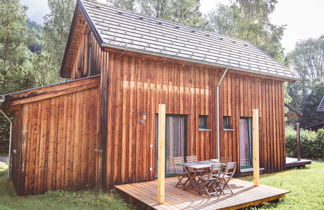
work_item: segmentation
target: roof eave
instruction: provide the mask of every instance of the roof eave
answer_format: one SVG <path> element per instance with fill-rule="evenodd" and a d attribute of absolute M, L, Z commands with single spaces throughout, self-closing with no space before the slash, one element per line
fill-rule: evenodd
<path fill-rule="evenodd" d="M 106 43 L 102 43 L 101 47 L 102 46 L 104 48 L 110 48 L 119 50 L 123 50 L 132 52 L 139 53 L 161 57 L 172 59 L 189 62 L 194 63 L 207 65 L 215 67 L 228 68 L 233 70 L 246 72 L 249 73 L 267 76 L 283 79 L 286 81 L 291 82 L 299 80 L 301 78 L 297 78 L 285 76 L 280 76 L 272 74 L 267 74 L 267 73 L 251 71 L 246 69 L 230 66 L 226 65 L 216 64 L 211 62 L 207 62 L 191 59 L 188 58 L 188 59 L 182 57 L 176 56 L 169 56 L 161 53 L 147 52 L 148 51 L 138 49 L 138 50 L 123 47 L 113 46 Z"/>

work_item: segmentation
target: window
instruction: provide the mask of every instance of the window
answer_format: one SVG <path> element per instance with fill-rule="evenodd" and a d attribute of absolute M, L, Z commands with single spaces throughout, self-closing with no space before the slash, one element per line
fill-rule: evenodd
<path fill-rule="evenodd" d="M 207 124 L 207 119 L 208 115 L 199 115 L 199 129 L 208 129 Z"/>
<path fill-rule="evenodd" d="M 92 52 L 91 39 L 91 33 L 89 30 L 88 37 L 88 51 L 87 60 L 88 58 L 87 67 L 87 76 L 90 76 L 91 74 L 91 69 L 92 55 L 91 56 Z"/>
<path fill-rule="evenodd" d="M 232 129 L 232 121 L 231 116 L 224 116 L 223 119 L 223 129 Z"/>

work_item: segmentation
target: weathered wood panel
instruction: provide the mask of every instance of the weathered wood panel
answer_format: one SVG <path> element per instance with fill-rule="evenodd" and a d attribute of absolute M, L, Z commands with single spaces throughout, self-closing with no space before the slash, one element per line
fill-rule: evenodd
<path fill-rule="evenodd" d="M 155 155 L 155 141 L 156 129 L 155 120 L 158 104 L 166 104 L 168 114 L 183 114 L 187 116 L 187 146 L 186 150 L 188 155 L 197 155 L 198 159 L 203 160 L 217 157 L 216 120 L 216 90 L 216 84 L 224 70 L 220 68 L 207 68 L 153 60 L 137 56 L 131 56 L 115 53 L 110 53 L 109 58 L 108 116 L 107 171 L 106 183 L 108 187 L 120 183 L 150 180 L 154 179 Z M 233 130 L 229 131 L 221 131 L 221 158 L 239 162 L 240 153 L 239 148 L 239 117 L 252 117 L 252 109 L 259 109 L 261 114 L 260 121 L 260 164 L 268 172 L 283 170 L 285 152 L 283 148 L 284 143 L 283 126 L 283 91 L 282 86 L 283 82 L 249 75 L 236 73 L 231 70 L 225 78 L 221 86 L 221 116 L 232 116 Z M 198 123 L 199 115 L 208 115 L 208 122 L 210 130 L 202 131 L 198 130 Z M 146 118 L 145 123 L 140 123 L 145 112 Z M 223 121 L 221 117 L 221 129 Z"/>
<path fill-rule="evenodd" d="M 13 171 L 12 179 L 17 193 L 22 194 L 36 194 L 45 192 L 49 190 L 64 189 L 85 189 L 94 187 L 98 178 L 96 171 L 97 162 L 95 150 L 98 146 L 99 132 L 99 107 L 98 78 L 90 78 L 86 80 L 94 80 L 98 82 L 96 87 L 91 86 L 87 89 L 70 93 L 43 99 L 21 104 L 19 109 L 14 112 L 15 119 L 14 122 L 13 150 L 17 150 L 12 155 L 12 164 Z M 77 81 L 73 83 L 85 83 L 82 81 Z"/>
<path fill-rule="evenodd" d="M 77 49 L 74 51 L 75 55 L 75 59 L 72 66 L 71 74 L 70 78 L 75 79 L 98 74 L 101 72 L 102 62 L 101 64 L 103 53 L 95 37 L 91 32 L 89 37 L 89 28 L 85 25 L 79 35 L 77 39 L 79 39 L 78 44 L 79 42 Z M 90 55 L 91 61 L 89 61 L 88 57 L 89 49 L 89 40 L 91 46 Z M 90 70 L 88 70 L 88 64 L 90 62 Z M 71 60 L 70 63 L 72 62 Z"/>

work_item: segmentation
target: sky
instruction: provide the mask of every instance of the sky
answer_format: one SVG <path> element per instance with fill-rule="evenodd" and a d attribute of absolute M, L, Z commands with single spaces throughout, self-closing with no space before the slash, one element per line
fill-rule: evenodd
<path fill-rule="evenodd" d="M 282 44 L 285 49 L 286 53 L 294 49 L 296 42 L 310 38 L 317 38 L 321 35 L 324 35 L 324 26 L 323 22 L 324 18 L 324 0 L 278 0 L 274 13 L 270 16 L 272 23 L 279 25 L 286 25 L 286 29 L 282 40 Z M 20 0 L 22 4 L 23 4 L 29 7 L 27 15 L 30 19 L 39 23 L 43 23 L 43 16 L 49 13 L 49 9 L 47 4 L 47 0 Z M 201 10 L 204 15 L 216 8 L 219 3 L 225 4 L 229 4 L 230 0 L 201 0 Z"/>

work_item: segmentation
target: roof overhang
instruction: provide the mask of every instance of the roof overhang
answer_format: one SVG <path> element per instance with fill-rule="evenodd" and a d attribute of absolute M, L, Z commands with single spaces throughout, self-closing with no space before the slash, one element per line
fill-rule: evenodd
<path fill-rule="evenodd" d="M 252 71 L 248 69 L 237 67 L 230 66 L 226 65 L 216 64 L 212 62 L 205 61 L 187 58 L 176 56 L 171 56 L 161 53 L 148 52 L 144 50 L 130 48 L 110 45 L 109 43 L 105 43 L 104 39 L 101 36 L 94 23 L 89 15 L 86 10 L 81 0 L 78 0 L 76 6 L 67 43 L 62 64 L 60 74 L 62 77 L 69 78 L 73 67 L 72 62 L 74 60 L 74 56 L 73 52 L 77 51 L 78 44 L 77 43 L 77 39 L 80 35 L 80 32 L 75 28 L 79 27 L 78 25 L 81 21 L 81 23 L 86 22 L 88 27 L 94 35 L 99 45 L 103 49 L 112 49 L 142 54 L 145 55 L 160 57 L 174 60 L 206 65 L 214 67 L 228 68 L 234 70 L 234 71 L 250 73 L 258 75 L 262 75 L 271 77 L 290 82 L 296 81 L 300 79 L 289 76 L 281 74 L 280 76 L 272 74 L 265 72 L 258 72 Z"/>
<path fill-rule="evenodd" d="M 94 76 L 88 77 L 83 78 L 55 84 L 50 85 L 42 87 L 25 90 L 6 94 L 1 97 L 0 101 L 3 101 L 0 104 L 0 108 L 9 112 L 15 109 L 10 108 L 17 106 L 27 103 L 43 100 L 45 99 L 73 93 L 87 89 L 96 88 L 98 87 L 100 78 L 98 74 Z"/>
<path fill-rule="evenodd" d="M 157 53 L 147 53 L 146 51 L 138 50 L 131 49 L 127 48 L 112 46 L 106 43 L 102 43 L 102 45 L 101 45 L 104 50 L 105 48 L 107 52 L 109 49 L 113 49 L 126 52 L 126 51 L 135 53 L 139 53 L 145 55 L 159 57 L 175 60 L 173 61 L 183 61 L 185 62 L 198 64 L 205 65 L 212 67 L 217 67 L 227 69 L 231 69 L 231 71 L 243 72 L 250 73 L 256 75 L 265 76 L 273 78 L 277 78 L 277 79 L 289 82 L 293 82 L 300 79 L 294 79 L 290 77 L 283 76 L 281 77 L 277 77 L 271 74 L 263 73 L 262 72 L 258 73 L 241 68 L 234 68 L 230 66 L 224 65 L 215 64 L 211 62 L 204 62 L 199 60 L 187 59 L 181 57 L 173 56 L 168 56 L 163 54 Z"/>

